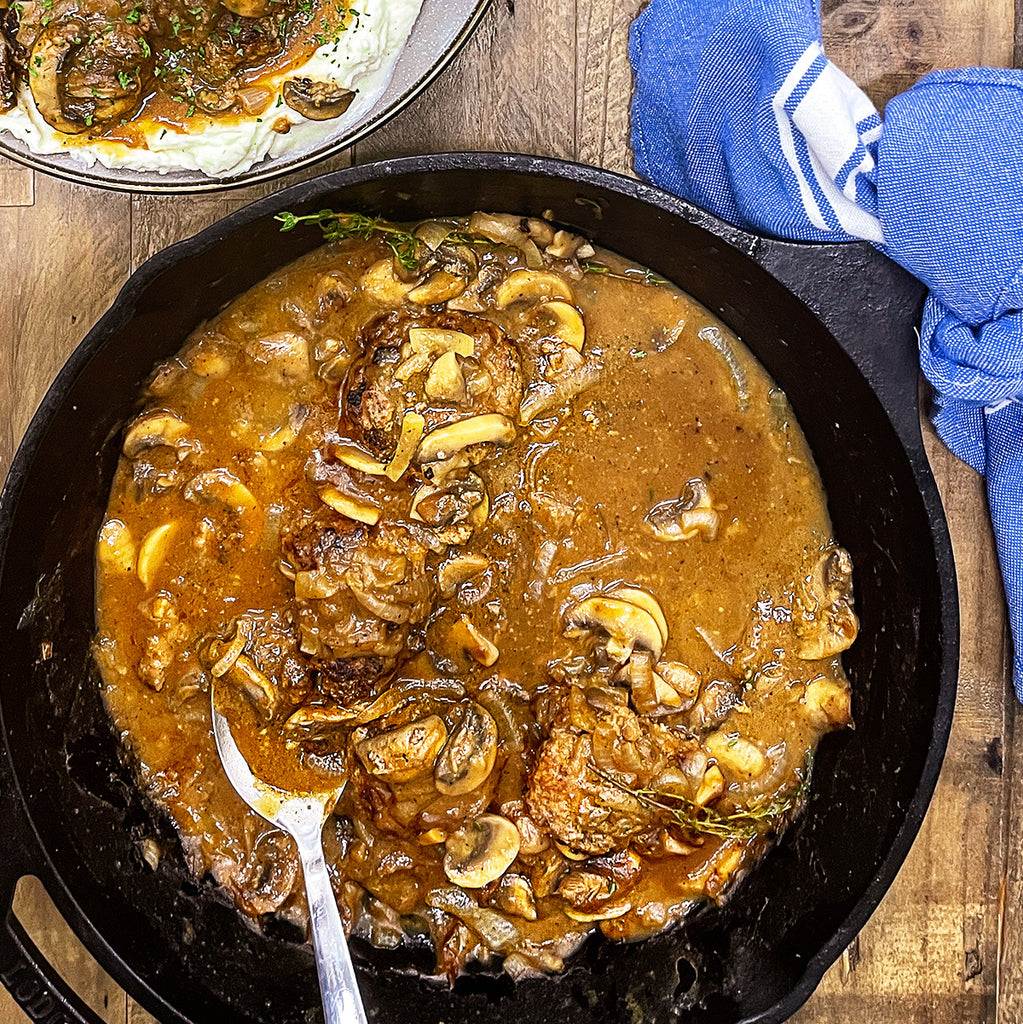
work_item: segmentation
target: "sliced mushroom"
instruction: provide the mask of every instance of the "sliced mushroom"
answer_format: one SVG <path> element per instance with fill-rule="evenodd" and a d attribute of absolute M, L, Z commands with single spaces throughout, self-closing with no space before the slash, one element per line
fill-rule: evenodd
<path fill-rule="evenodd" d="M 187 423 L 173 413 L 161 410 L 146 414 L 134 421 L 126 432 L 122 448 L 124 455 L 130 459 L 134 459 L 148 449 L 159 446 L 175 447 L 185 436 L 189 428 Z"/>
<path fill-rule="evenodd" d="M 139 579 L 147 589 L 152 585 L 157 571 L 166 559 L 177 532 L 179 522 L 171 521 L 156 527 L 148 532 L 140 544 L 136 564 L 136 573 Z"/>
<path fill-rule="evenodd" d="M 612 920 L 623 916 L 633 908 L 630 900 L 623 898 L 616 901 L 607 903 L 597 910 L 591 911 L 580 910 L 570 906 L 564 908 L 565 915 L 579 923 L 590 923 L 607 920 Z"/>
<path fill-rule="evenodd" d="M 442 529 L 459 524 L 468 524 L 469 534 L 485 522 L 489 509 L 489 499 L 485 485 L 478 475 L 472 472 L 444 481 L 443 485 L 424 484 L 415 492 L 409 512 L 410 518 L 423 522 L 437 529 Z"/>
<path fill-rule="evenodd" d="M 372 526 L 378 522 L 382 511 L 379 506 L 358 500 L 341 492 L 337 488 L 328 486 L 319 490 L 319 496 L 323 502 L 342 515 L 350 519 Z"/>
<path fill-rule="evenodd" d="M 188 501 L 217 505 L 237 516 L 244 541 L 248 544 L 254 543 L 262 535 L 263 519 L 259 504 L 246 485 L 225 469 L 216 469 L 201 473 L 194 477 L 185 488 L 184 495 Z"/>
<path fill-rule="evenodd" d="M 586 599 L 571 607 L 566 614 L 565 635 L 576 636 L 595 629 L 608 635 L 607 648 L 609 656 L 623 662 L 637 647 L 650 652 L 655 660 L 659 659 L 663 646 L 660 629 L 657 622 L 649 612 L 628 601 L 598 595 Z"/>
<path fill-rule="evenodd" d="M 517 927 L 502 915 L 488 908 L 478 906 L 469 894 L 457 888 L 432 890 L 425 900 L 430 907 L 449 913 L 460 920 L 482 938 L 485 944 L 495 952 L 504 953 L 520 947 L 522 943 L 522 937 Z"/>
<path fill-rule="evenodd" d="M 384 470 L 384 474 L 393 482 L 397 482 L 407 470 L 422 438 L 425 427 L 425 420 L 423 416 L 414 412 L 406 412 L 403 417 L 401 430 L 395 451 Z"/>
<path fill-rule="evenodd" d="M 450 635 L 451 639 L 479 663 L 487 668 L 493 666 L 499 658 L 499 649 L 493 642 L 483 635 L 468 616 L 462 615 L 452 629 Z"/>
<path fill-rule="evenodd" d="M 840 682 L 826 678 L 819 678 L 807 684 L 804 695 L 800 703 L 805 714 L 818 728 L 829 729 L 843 728 L 851 723 L 851 699 L 848 687 Z"/>
<path fill-rule="evenodd" d="M 559 229 L 554 235 L 550 244 L 546 246 L 545 251 L 548 255 L 558 259 L 568 260 L 577 257 L 584 259 L 593 256 L 595 251 L 590 243 L 584 237 Z"/>
<path fill-rule="evenodd" d="M 393 259 L 384 258 L 371 265 L 360 279 L 359 286 L 367 296 L 386 306 L 395 306 L 401 304 L 413 286 L 413 283 L 403 281 L 395 275 Z"/>
<path fill-rule="evenodd" d="M 460 275 L 442 269 L 431 274 L 421 283 L 408 292 L 407 297 L 410 301 L 423 306 L 441 303 L 456 297 L 464 292 L 468 283 L 466 279 Z"/>
<path fill-rule="evenodd" d="M 708 542 L 715 539 L 719 523 L 719 513 L 714 509 L 706 483 L 700 478 L 694 478 L 687 482 L 680 497 L 658 503 L 649 511 L 644 520 L 659 540 L 670 542 L 689 540 L 701 534 Z"/>
<path fill-rule="evenodd" d="M 416 455 L 416 460 L 419 464 L 443 460 L 473 445 L 488 443 L 507 445 L 515 439 L 516 431 L 513 422 L 507 417 L 498 413 L 490 413 L 463 420 L 437 428 L 425 436 Z"/>
<path fill-rule="evenodd" d="M 442 563 L 438 568 L 437 575 L 438 588 L 443 597 L 452 597 L 461 585 L 486 570 L 490 564 L 488 559 L 480 555 L 469 553 L 464 553 L 455 556 Z"/>
<path fill-rule="evenodd" d="M 800 640 L 796 653 L 801 660 L 817 660 L 836 655 L 847 649 L 857 637 L 859 623 L 852 607 L 852 559 L 844 549 L 833 546 L 826 549 L 817 560 L 812 571 L 799 585 L 793 619 L 796 632 Z"/>
<path fill-rule="evenodd" d="M 527 266 L 532 269 L 540 269 L 543 265 L 542 256 L 535 242 L 530 236 L 528 219 L 507 214 L 495 214 L 476 212 L 471 217 L 468 224 L 469 233 L 480 235 L 493 241 L 506 244 L 519 249 L 524 255 Z"/>
<path fill-rule="evenodd" d="M 617 890 L 615 880 L 607 875 L 585 870 L 572 870 L 559 883 L 556 892 L 571 905 L 578 908 L 592 907 L 611 898 Z"/>
<path fill-rule="evenodd" d="M 465 379 L 457 360 L 457 356 L 452 350 L 437 358 L 431 367 L 424 385 L 424 390 L 427 397 L 444 401 L 459 402 L 464 400 L 466 395 Z"/>
<path fill-rule="evenodd" d="M 582 313 L 573 305 L 560 299 L 540 304 L 533 313 L 531 322 L 548 337 L 555 338 L 578 353 L 582 352 L 585 339 L 585 325 Z"/>
<path fill-rule="evenodd" d="M 491 814 L 484 814 L 470 822 L 448 837 L 445 844 L 444 870 L 449 880 L 456 885 L 466 888 L 480 888 L 501 877 L 514 861 L 519 851 L 519 834 L 513 823 L 506 818 Z"/>
<path fill-rule="evenodd" d="M 97 557 L 101 565 L 109 571 L 129 573 L 135 568 L 136 550 L 130 531 L 126 524 L 119 519 L 111 518 L 104 523 L 99 533 L 97 549 Z"/>
<path fill-rule="evenodd" d="M 497 893 L 494 899 L 495 905 L 506 913 L 532 921 L 537 920 L 538 914 L 535 900 L 529 880 L 520 874 L 505 874 L 500 880 Z"/>
<path fill-rule="evenodd" d="M 549 271 L 520 269 L 512 272 L 495 290 L 495 301 L 498 309 L 504 309 L 517 302 L 550 302 L 556 299 L 561 299 L 571 304 L 575 301 L 573 291 L 569 283 L 559 275 Z"/>
<path fill-rule="evenodd" d="M 669 637 L 668 625 L 662 609 L 658 601 L 649 593 L 637 587 L 620 586 L 614 588 L 607 593 L 609 597 L 627 601 L 648 612 L 656 622 L 660 633 L 663 647 L 667 645 Z"/>
<path fill-rule="evenodd" d="M 406 782 L 426 774 L 431 770 L 447 739 L 448 731 L 443 719 L 435 714 L 418 721 L 356 742 L 355 747 L 356 754 L 369 774 L 380 777 L 386 781 L 398 783 Z"/>
<path fill-rule="evenodd" d="M 223 675 L 223 679 L 246 695 L 263 713 L 268 720 L 272 715 L 277 703 L 277 690 L 270 678 L 261 670 L 252 658 L 243 653 L 238 656 L 230 667 Z"/>
<path fill-rule="evenodd" d="M 309 344 L 305 337 L 292 331 L 283 331 L 250 340 L 246 346 L 246 352 L 254 361 L 276 371 L 284 381 L 300 381 L 308 378 L 312 371 Z"/>
<path fill-rule="evenodd" d="M 50 23 L 39 32 L 32 47 L 28 63 L 32 73 L 27 78 L 38 112 L 54 129 L 67 134 L 77 134 L 130 114 L 142 97 L 142 68 L 146 66 L 148 50 L 137 27 L 120 22 L 108 24 L 105 31 L 99 31 L 79 17 L 66 17 Z"/>
<path fill-rule="evenodd" d="M 473 701 L 467 706 L 457 727 L 449 735 L 447 742 L 436 763 L 434 771 L 435 784 L 438 791 L 447 796 L 463 795 L 479 787 L 490 775 L 496 762 L 498 734 L 495 721 L 488 711 Z"/>
<path fill-rule="evenodd" d="M 329 81 L 315 81 L 305 76 L 286 80 L 283 87 L 284 102 L 294 110 L 310 120 L 321 121 L 333 119 L 345 113 L 354 99 L 356 92 Z"/>
<path fill-rule="evenodd" d="M 771 763 L 755 743 L 735 732 L 727 733 L 717 731 L 707 736 L 703 742 L 709 754 L 733 775 L 747 781 L 764 773 Z"/>
<path fill-rule="evenodd" d="M 694 802 L 699 806 L 705 806 L 720 797 L 724 791 L 724 778 L 720 769 L 716 764 L 712 764 L 706 770 L 700 785 Z"/>
<path fill-rule="evenodd" d="M 351 442 L 347 441 L 333 447 L 333 453 L 339 461 L 352 468 L 369 475 L 384 475 L 387 466 Z"/>

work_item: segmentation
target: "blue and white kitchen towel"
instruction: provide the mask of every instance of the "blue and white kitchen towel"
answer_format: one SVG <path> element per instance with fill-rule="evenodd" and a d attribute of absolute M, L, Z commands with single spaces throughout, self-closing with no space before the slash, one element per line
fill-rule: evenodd
<path fill-rule="evenodd" d="M 788 239 L 831 241 L 867 238 L 930 288 L 921 326 L 921 368 L 936 392 L 935 428 L 953 452 L 985 476 L 1014 639 L 1014 686 L 1021 702 L 1023 693 L 1023 72 L 986 68 L 933 72 L 887 104 L 884 123 L 866 95 L 824 55 L 817 0 L 653 0 L 632 26 L 630 48 L 636 81 L 632 112 L 633 142 L 638 173 L 737 225 Z"/>

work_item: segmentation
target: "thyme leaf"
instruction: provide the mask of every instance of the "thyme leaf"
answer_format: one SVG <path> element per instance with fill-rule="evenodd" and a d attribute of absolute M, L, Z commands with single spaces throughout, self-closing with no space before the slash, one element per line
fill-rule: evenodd
<path fill-rule="evenodd" d="M 633 282 L 655 287 L 668 284 L 667 280 L 646 269 L 627 269 L 620 273 L 612 271 L 606 264 L 594 261 L 580 263 L 580 268 L 585 273 L 592 273 L 620 280 Z"/>
<path fill-rule="evenodd" d="M 402 268 L 408 271 L 415 271 L 419 265 L 419 254 L 423 243 L 409 232 L 391 225 L 379 218 L 368 217 L 358 213 L 338 213 L 327 208 L 312 214 L 301 215 L 285 212 L 275 215 L 275 219 L 281 223 L 281 232 L 288 232 L 303 222 L 319 226 L 325 241 L 329 242 L 352 238 L 368 240 L 377 234 L 391 249 Z"/>
<path fill-rule="evenodd" d="M 772 800 L 756 801 L 743 808 L 723 813 L 711 807 L 699 805 L 685 797 L 646 787 L 633 788 L 591 763 L 591 768 L 597 775 L 650 810 L 666 815 L 678 826 L 692 833 L 709 835 L 725 839 L 750 839 L 769 831 L 798 805 L 809 788 L 812 756 L 805 765 L 800 782 L 786 793 Z"/>

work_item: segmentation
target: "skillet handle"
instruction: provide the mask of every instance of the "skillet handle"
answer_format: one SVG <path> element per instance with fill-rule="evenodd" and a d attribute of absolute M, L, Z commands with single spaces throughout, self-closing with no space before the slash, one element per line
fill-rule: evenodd
<path fill-rule="evenodd" d="M 0 980 L 30 1020 L 47 1024 L 104 1024 L 103 1020 L 68 986 L 39 950 L 15 916 L 12 908 L 18 880 L 26 874 L 39 874 L 40 854 L 33 859 L 31 852 L 35 847 L 34 833 L 22 807 L 11 773 L 6 749 L 0 749 L 0 815 L 5 835 L 0 861 L 0 912 L 3 916 L 0 932 Z"/>

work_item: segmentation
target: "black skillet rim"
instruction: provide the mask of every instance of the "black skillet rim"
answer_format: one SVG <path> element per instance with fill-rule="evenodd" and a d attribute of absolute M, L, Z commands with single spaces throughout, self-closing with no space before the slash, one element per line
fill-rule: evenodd
<path fill-rule="evenodd" d="M 239 228 L 288 207 L 299 205 L 341 186 L 382 180 L 402 174 L 452 170 L 498 171 L 547 176 L 602 188 L 650 204 L 702 228 L 763 266 L 770 250 L 794 255 L 862 246 L 862 242 L 835 246 L 822 243 L 793 243 L 767 239 L 737 228 L 679 198 L 636 179 L 583 164 L 522 154 L 454 152 L 392 159 L 359 165 L 302 182 L 256 201 L 196 234 L 155 254 L 129 278 L 103 316 L 70 355 L 38 407 L 17 450 L 0 496 L 0 571 L 1 575 L 12 514 L 46 425 L 69 388 L 107 334 L 134 308 L 134 302 L 153 280 L 184 257 L 199 254 Z M 942 765 L 953 716 L 958 670 L 958 602 L 953 555 L 945 515 L 916 424 L 907 429 L 905 419 L 893 425 L 907 456 L 928 519 L 941 589 L 941 637 L 944 648 L 933 728 L 920 781 L 906 809 L 904 820 L 877 873 L 831 938 L 806 963 L 802 974 L 787 996 L 739 1024 L 780 1024 L 809 999 L 826 971 L 859 932 L 890 887 L 920 829 Z M 877 383 L 865 373 L 868 383 L 892 417 Z M 18 780 L 12 779 L 18 801 L 23 802 Z M 786 288 L 783 278 L 768 270 Z M 804 306 L 808 302 L 793 292 Z M 4 730 L 5 754 L 8 741 Z"/>

